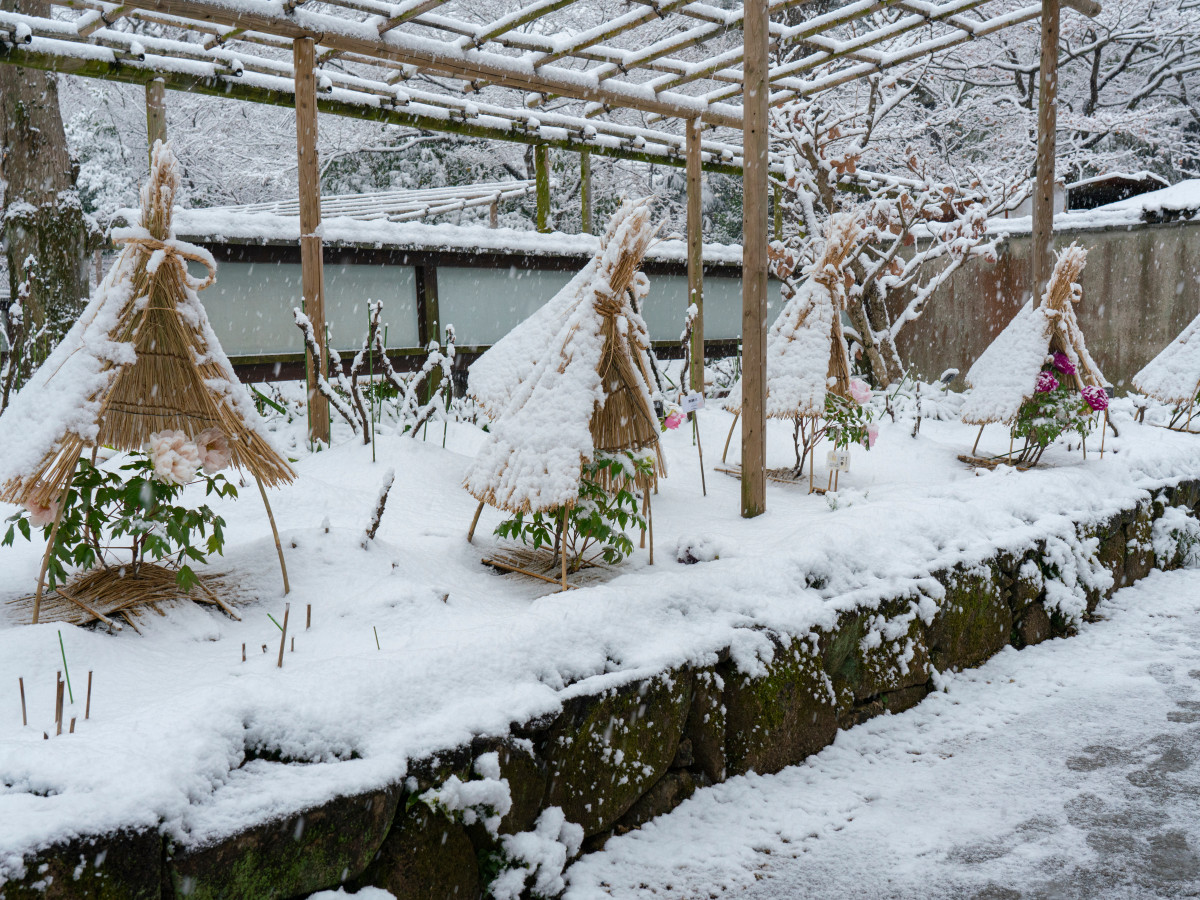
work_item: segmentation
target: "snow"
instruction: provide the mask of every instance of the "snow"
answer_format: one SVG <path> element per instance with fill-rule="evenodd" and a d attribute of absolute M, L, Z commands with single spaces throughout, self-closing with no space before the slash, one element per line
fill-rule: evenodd
<path fill-rule="evenodd" d="M 1133 377 L 1133 384 L 1140 391 L 1165 403 L 1181 404 L 1194 402 L 1200 390 L 1200 316 L 1197 316 L 1170 344 Z"/>
<path fill-rule="evenodd" d="M 975 424 L 1012 421 L 1027 398 L 1033 395 L 1037 378 L 1047 357 L 1053 326 L 1042 307 L 1034 308 L 1030 299 L 967 371 L 966 382 L 973 388 L 963 405 L 962 415 L 965 422 Z"/>
<path fill-rule="evenodd" d="M 1087 210 L 1069 211 L 1054 215 L 1054 231 L 1075 231 L 1123 228 L 1140 225 L 1157 218 L 1193 218 L 1200 209 L 1200 179 L 1190 179 L 1167 187 Z M 987 225 L 989 233 L 1000 235 L 1019 235 L 1032 233 L 1032 217 L 1022 217 L 989 219 Z"/>
<path fill-rule="evenodd" d="M 1084 626 L 1078 636 L 1022 650 L 1006 649 L 980 668 L 943 676 L 944 688 L 907 713 L 881 716 L 837 736 L 834 744 L 800 764 L 771 776 L 747 775 L 699 792 L 674 811 L 631 833 L 610 840 L 602 852 L 585 857 L 569 869 L 566 900 L 714 897 L 730 895 L 756 900 L 810 897 L 924 898 L 1049 897 L 1113 900 L 1120 898 L 1193 896 L 1200 879 L 1200 731 L 1200 570 L 1153 574 L 1100 605 L 1098 621 Z"/>
<path fill-rule="evenodd" d="M 488 437 L 475 424 L 450 422 L 445 444 L 381 435 L 375 455 L 335 422 L 335 447 L 306 453 L 303 421 L 272 423 L 275 438 L 297 461 L 298 481 L 271 493 L 293 590 L 282 597 L 274 546 L 252 482 L 241 487 L 241 499 L 206 498 L 227 523 L 226 555 L 198 574 L 222 573 L 243 621 L 191 603 L 142 618 L 143 637 L 53 624 L 22 625 L 7 600 L 33 592 L 43 547 L 22 542 L 0 550 L 0 824 L 0 873 L 20 869 L 20 856 L 55 840 L 127 826 L 160 827 L 186 848 L 345 795 L 404 781 L 411 762 L 561 709 L 565 701 L 683 665 L 710 665 L 730 645 L 748 667 L 768 653 L 765 629 L 799 635 L 834 624 L 837 611 L 908 593 L 928 615 L 941 595 L 931 572 L 1046 539 L 1086 578 L 1071 520 L 1101 519 L 1148 497 L 1155 487 L 1200 474 L 1193 436 L 1132 423 L 1132 403 L 1114 400 L 1112 415 L 1122 433 L 1102 459 L 1054 446 L 1033 472 L 974 472 L 956 461 L 975 433 L 952 418 L 960 398 L 931 387 L 921 395 L 928 418 L 915 440 L 903 401 L 895 424 L 885 415 L 875 450 L 858 452 L 837 496 L 822 498 L 771 483 L 764 516 L 740 519 L 740 482 L 710 470 L 704 498 L 690 432 L 663 434 L 664 452 L 673 474 L 654 498 L 656 565 L 639 550 L 612 581 L 563 594 L 479 565 L 497 546 L 490 532 L 503 516 L 486 509 L 472 545 L 463 540 L 477 502 L 460 487 L 464 471 Z M 42 740 L 52 725 L 61 631 L 75 692 L 65 715 L 78 717 L 76 734 Z M 383 473 L 391 467 L 397 474 L 376 540 L 365 550 L 360 541 Z M 710 444 L 730 428 L 730 414 L 710 406 L 698 412 L 700 433 Z M 768 461 L 792 458 L 790 430 L 768 427 Z M 674 561 L 670 551 L 681 538 L 713 549 L 691 566 Z M 285 602 L 294 607 L 282 670 L 275 662 Z M 81 691 L 89 671 L 95 672 L 91 719 L 84 721 Z M 23 678 L 31 724 L 21 728 L 17 678 Z M 202 489 L 185 488 L 184 501 L 201 502 Z M 312 629 L 302 627 L 311 604 Z"/>

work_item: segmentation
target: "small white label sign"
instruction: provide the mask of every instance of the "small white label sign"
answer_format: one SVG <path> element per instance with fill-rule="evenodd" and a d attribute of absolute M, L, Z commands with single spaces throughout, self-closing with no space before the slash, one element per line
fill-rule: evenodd
<path fill-rule="evenodd" d="M 837 449 L 828 451 L 826 458 L 828 469 L 841 472 L 848 471 L 850 462 L 850 451 L 847 449 Z"/>
<path fill-rule="evenodd" d="M 704 395 L 700 392 L 691 392 L 682 396 L 680 400 L 680 408 L 683 413 L 687 414 L 698 410 L 704 408 Z"/>

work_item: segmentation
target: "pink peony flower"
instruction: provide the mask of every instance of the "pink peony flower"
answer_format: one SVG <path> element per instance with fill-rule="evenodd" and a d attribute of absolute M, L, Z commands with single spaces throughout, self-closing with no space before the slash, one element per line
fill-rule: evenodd
<path fill-rule="evenodd" d="M 1081 394 L 1086 403 L 1095 411 L 1102 411 L 1108 408 L 1108 398 L 1104 389 L 1092 386 L 1086 386 L 1082 388 Z"/>
<path fill-rule="evenodd" d="M 195 443 L 200 455 L 201 466 L 206 474 L 212 475 L 229 466 L 231 459 L 231 452 L 227 437 L 217 428 L 208 428 L 196 436 Z"/>
<path fill-rule="evenodd" d="M 685 420 L 685 416 L 677 410 L 673 410 L 664 420 L 664 425 L 667 429 L 672 430 L 676 429 Z"/>
<path fill-rule="evenodd" d="M 183 485 L 192 480 L 201 465 L 200 451 L 194 443 L 188 440 L 187 436 L 183 431 L 168 430 L 151 434 L 148 449 L 154 469 L 155 476 L 165 483 Z"/>
<path fill-rule="evenodd" d="M 866 444 L 867 449 L 870 450 L 875 445 L 879 432 L 878 427 L 874 425 L 870 425 L 867 429 Z"/>
<path fill-rule="evenodd" d="M 1059 382 L 1051 371 L 1043 371 L 1038 374 L 1036 385 L 1036 393 L 1047 393 L 1053 391 L 1059 387 Z"/>
<path fill-rule="evenodd" d="M 871 400 L 872 393 L 868 386 L 859 379 L 852 379 L 849 384 L 849 391 L 852 398 L 862 406 Z"/>
<path fill-rule="evenodd" d="M 60 507 L 60 501 L 54 499 L 48 507 L 33 503 L 24 505 L 29 513 L 29 525 L 34 528 L 41 528 L 52 524 L 57 517 Z"/>
<path fill-rule="evenodd" d="M 1063 374 L 1074 374 L 1076 371 L 1076 367 L 1064 353 L 1060 352 L 1055 352 L 1052 358 L 1054 368 Z"/>

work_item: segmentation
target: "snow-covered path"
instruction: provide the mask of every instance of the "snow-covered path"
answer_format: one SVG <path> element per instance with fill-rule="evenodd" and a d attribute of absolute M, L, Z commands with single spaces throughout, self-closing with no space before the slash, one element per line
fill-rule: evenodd
<path fill-rule="evenodd" d="M 1200 896 L 1200 570 L 1155 574 L 1101 606 L 1102 622 L 1084 626 L 1081 635 L 1021 651 L 1007 649 L 983 667 L 948 679 L 948 688 L 907 713 L 878 718 L 839 736 L 834 745 L 800 765 L 768 778 L 751 775 L 702 791 L 671 814 L 579 861 L 570 871 L 569 900 L 648 897 L 830 898 L 1144 898 Z"/>

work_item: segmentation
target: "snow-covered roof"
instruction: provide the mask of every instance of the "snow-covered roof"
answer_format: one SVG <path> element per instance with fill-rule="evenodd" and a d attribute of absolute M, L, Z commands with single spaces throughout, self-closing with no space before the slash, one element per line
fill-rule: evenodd
<path fill-rule="evenodd" d="M 319 230 L 327 244 L 349 246 L 411 250 L 513 253 L 543 256 L 591 257 L 600 250 L 600 237 L 588 234 L 542 233 L 509 228 L 491 228 L 481 225 L 430 224 L 417 222 L 393 222 L 381 219 L 367 221 L 342 216 L 324 218 Z M 241 243 L 297 245 L 300 233 L 299 216 L 284 216 L 263 212 L 247 212 L 218 208 L 179 210 L 175 212 L 176 233 L 183 239 L 206 244 Z M 661 239 L 647 251 L 647 259 L 683 264 L 687 258 L 686 241 Z M 742 265 L 742 248 L 738 245 L 706 244 L 704 250 L 705 264 Z M 124 210 L 117 214 L 117 220 L 136 221 L 136 211 Z"/>
<path fill-rule="evenodd" d="M 1200 219 L 1200 178 L 1183 181 L 1156 191 L 1152 191 L 1092 209 L 1071 211 L 1056 214 L 1054 218 L 1054 230 L 1063 232 L 1119 228 L 1145 224 L 1149 222 Z M 1026 216 L 1014 218 L 995 218 L 988 220 L 988 232 L 997 235 L 1024 235 L 1032 232 L 1032 217 Z"/>
<path fill-rule="evenodd" d="M 1133 377 L 1133 384 L 1138 390 L 1163 402 L 1173 404 L 1181 404 L 1194 402 L 1200 389 L 1200 316 L 1197 316 L 1174 340 L 1149 363 Z"/>

